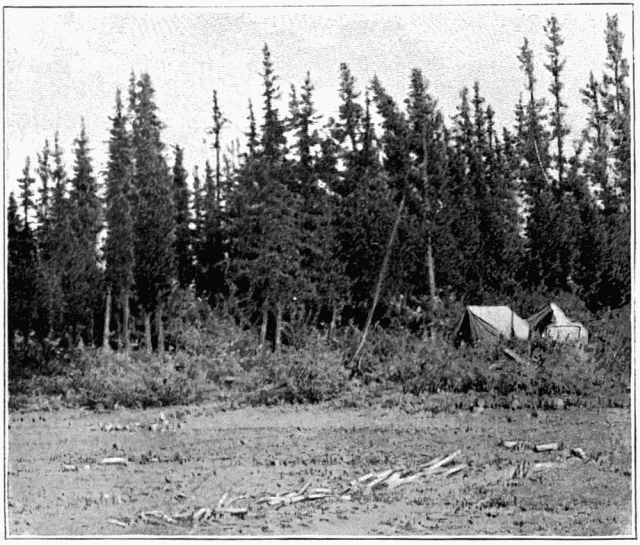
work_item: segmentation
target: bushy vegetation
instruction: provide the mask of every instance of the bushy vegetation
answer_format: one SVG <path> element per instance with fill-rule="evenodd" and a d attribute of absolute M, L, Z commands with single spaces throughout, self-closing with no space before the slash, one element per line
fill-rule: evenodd
<path fill-rule="evenodd" d="M 449 341 L 440 337 L 430 340 L 400 328 L 374 328 L 356 369 L 348 365 L 360 332 L 348 328 L 338 331 L 331 343 L 316 335 L 307 337 L 306 343 L 286 346 L 278 353 L 260 351 L 258 334 L 238 325 L 230 318 L 211 312 L 208 306 L 186 292 L 174 297 L 171 309 L 173 318 L 166 329 L 173 348 L 162 355 L 134 352 L 129 356 L 119 353 L 88 349 L 65 351 L 51 347 L 46 351 L 35 349 L 35 344 L 19 354 L 15 345 L 14 361 L 37 362 L 35 374 L 33 367 L 10 375 L 9 405 L 12 409 L 30 407 L 52 409 L 67 406 L 111 409 L 119 407 L 150 407 L 196 403 L 206 400 L 232 400 L 236 404 L 263 405 L 313 403 L 337 400 L 344 406 L 359 406 L 372 403 L 403 404 L 412 399 L 428 410 L 452 410 L 468 404 L 477 396 L 484 397 L 488 406 L 540 408 L 553 407 L 553 399 L 562 399 L 565 405 L 627 406 L 629 402 L 630 358 L 631 342 L 628 309 L 596 316 L 585 324 L 592 332 L 592 342 L 584 351 L 568 346 L 539 339 L 530 343 L 512 341 L 493 346 L 454 348 Z M 530 362 L 516 362 L 503 352 L 508 346 Z"/>

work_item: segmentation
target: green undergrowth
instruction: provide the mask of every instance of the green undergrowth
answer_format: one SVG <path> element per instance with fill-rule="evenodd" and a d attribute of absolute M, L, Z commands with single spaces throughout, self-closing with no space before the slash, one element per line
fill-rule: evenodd
<path fill-rule="evenodd" d="M 352 329 L 340 332 L 331 344 L 313 334 L 294 348 L 285 347 L 277 354 L 259 351 L 256 335 L 242 329 L 229 319 L 205 314 L 199 317 L 197 307 L 190 319 L 171 325 L 177 349 L 161 355 L 133 351 L 128 355 L 91 349 L 62 352 L 51 349 L 49 359 L 33 361 L 35 348 L 17 349 L 10 355 L 9 409 L 54 409 L 66 406 L 110 409 L 118 407 L 144 408 L 220 401 L 236 406 L 248 405 L 259 406 L 329 402 L 337 407 L 383 406 L 403 408 L 408 411 L 429 410 L 434 412 L 468 409 L 482 399 L 482 406 L 533 409 L 557 408 L 559 398 L 562 406 L 594 406 L 627 407 L 630 402 L 631 335 L 624 310 L 600 316 L 589 325 L 593 340 L 585 351 L 539 340 L 532 343 L 502 344 L 495 346 L 454 348 L 447 339 L 424 340 L 404 331 L 374 328 L 358 362 L 350 361 L 360 333 Z M 524 359 L 517 362 L 504 352 L 507 348 Z"/>

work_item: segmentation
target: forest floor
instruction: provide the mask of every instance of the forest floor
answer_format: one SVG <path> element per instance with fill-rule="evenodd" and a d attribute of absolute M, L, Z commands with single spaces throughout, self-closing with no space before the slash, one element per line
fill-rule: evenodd
<path fill-rule="evenodd" d="M 6 527 L 6 536 L 131 536 L 135 535 L 308 536 L 628 536 L 636 534 L 632 480 L 632 427 L 629 409 L 575 409 L 539 412 L 534 417 L 529 411 L 493 409 L 438 414 L 418 408 L 410 413 L 396 408 L 337 408 L 327 405 L 226 410 L 211 404 L 160 410 L 120 410 L 98 413 L 79 409 L 9 413 Z M 370 472 L 402 467 L 410 469 L 459 450 L 454 462 L 465 466 L 458 473 L 427 475 L 397 488 L 349 488 L 349 482 Z M 258 498 L 297 490 L 309 480 L 311 488 L 330 489 L 332 496 L 280 506 L 257 502 Z M 194 522 L 191 515 L 203 506 L 215 509 L 225 492 L 228 503 L 239 496 L 247 496 L 232 504 L 238 509 Z M 532 445 L 559 442 L 560 449 L 537 453 Z M 126 458 L 127 465 L 100 465 L 105 458 Z M 522 441 L 519 448 L 507 448 L 501 441 Z M 582 449 L 584 458 L 570 453 L 576 447 Z"/>

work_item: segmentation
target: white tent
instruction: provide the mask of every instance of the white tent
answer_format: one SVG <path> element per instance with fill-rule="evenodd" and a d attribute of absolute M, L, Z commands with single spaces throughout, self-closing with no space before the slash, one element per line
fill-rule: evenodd
<path fill-rule="evenodd" d="M 520 317 L 507 306 L 467 306 L 465 312 L 461 318 L 454 333 L 454 344 L 458 345 L 463 341 L 470 344 L 475 344 L 479 342 L 496 342 L 501 338 L 510 339 L 514 337 L 524 340 L 529 339 L 529 323 Z"/>
<path fill-rule="evenodd" d="M 559 306 L 553 302 L 529 318 L 528 321 L 532 330 L 540 334 L 542 337 L 562 342 L 573 342 L 582 345 L 588 344 L 588 333 L 585 327 L 579 322 L 575 322 L 568 318 Z"/>

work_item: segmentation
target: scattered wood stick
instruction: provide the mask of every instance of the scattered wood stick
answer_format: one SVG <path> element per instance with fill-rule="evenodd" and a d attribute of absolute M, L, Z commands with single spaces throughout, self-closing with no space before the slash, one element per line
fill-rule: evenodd
<path fill-rule="evenodd" d="M 127 458 L 119 457 L 112 457 L 110 458 L 105 458 L 98 462 L 101 465 L 128 465 L 128 462 L 129 463 Z"/>
<path fill-rule="evenodd" d="M 390 489 L 392 489 L 396 487 L 401 483 L 403 474 L 405 472 L 402 470 L 398 470 L 391 474 L 384 484 Z"/>
<path fill-rule="evenodd" d="M 532 449 L 534 448 L 534 444 L 527 441 L 521 441 L 517 440 L 513 441 L 504 441 L 504 439 L 501 443 L 505 448 L 517 450 Z"/>
<path fill-rule="evenodd" d="M 537 471 L 541 470 L 554 469 L 558 468 L 563 467 L 564 463 L 546 462 L 538 462 L 540 463 L 536 463 L 532 466 L 531 471 Z"/>
<path fill-rule="evenodd" d="M 210 509 L 202 507 L 194 512 L 193 511 L 192 518 L 193 522 L 197 522 L 200 520 L 209 516 L 211 512 Z"/>
<path fill-rule="evenodd" d="M 460 464 L 448 469 L 445 473 L 445 477 L 449 477 L 461 471 L 467 467 L 466 464 Z"/>
<path fill-rule="evenodd" d="M 247 498 L 247 496 L 246 495 L 242 495 L 228 501 L 227 504 L 227 506 L 231 506 L 232 504 L 236 502 Z"/>
<path fill-rule="evenodd" d="M 429 467 L 437 462 L 443 458 L 441 457 L 435 457 L 425 464 L 424 464 L 419 468 L 420 470 L 425 469 Z"/>
<path fill-rule="evenodd" d="M 585 459 L 587 458 L 587 455 L 583 449 L 578 447 L 579 448 L 573 448 L 571 449 L 571 453 L 572 455 L 584 460 Z"/>
<path fill-rule="evenodd" d="M 430 465 L 426 470 L 429 471 L 436 469 L 445 465 L 452 461 L 455 458 L 459 456 L 462 451 L 461 450 L 457 450 L 453 453 Z"/>
<path fill-rule="evenodd" d="M 311 485 L 312 481 L 310 478 L 299 490 L 299 491 L 296 493 L 300 495 L 304 494 Z"/>
<path fill-rule="evenodd" d="M 221 512 L 229 514 L 236 516 L 243 516 L 247 514 L 248 512 L 248 508 L 234 507 L 225 507 Z"/>
<path fill-rule="evenodd" d="M 538 445 L 535 446 L 534 449 L 537 452 L 543 452 L 550 451 L 559 450 L 561 445 L 559 443 L 555 442 L 556 443 L 550 443 Z"/>
<path fill-rule="evenodd" d="M 220 510 L 223 507 L 228 495 L 228 492 L 225 492 L 221 497 L 218 502 L 216 508 L 216 510 Z"/>
<path fill-rule="evenodd" d="M 330 495 L 332 494 L 332 490 L 328 488 L 314 488 L 309 490 L 309 494 L 326 494 Z"/>
<path fill-rule="evenodd" d="M 125 528 L 128 526 L 127 523 L 118 519 L 113 518 L 109 518 L 106 522 L 110 524 L 116 525 L 121 527 Z"/>
<path fill-rule="evenodd" d="M 423 477 L 425 475 L 421 472 L 406 477 L 404 478 L 400 478 L 388 484 L 389 489 L 394 489 L 398 487 L 415 481 Z"/>
<path fill-rule="evenodd" d="M 367 480 L 375 476 L 377 474 L 373 473 L 369 473 L 356 479 L 350 482 L 352 483 L 349 483 L 355 486 L 358 483 L 362 483 Z"/>
<path fill-rule="evenodd" d="M 380 484 L 390 476 L 394 471 L 394 469 L 388 469 L 377 474 L 375 478 L 370 482 L 366 484 L 366 488 L 372 491 L 374 487 Z"/>

